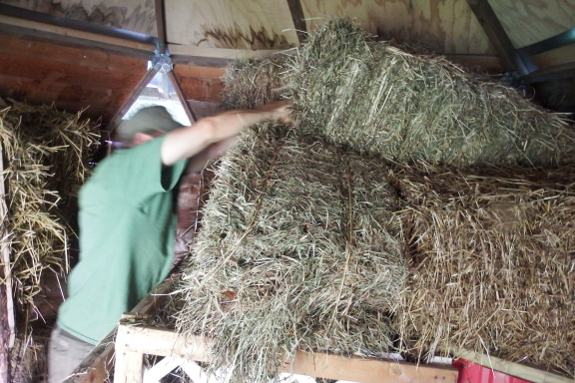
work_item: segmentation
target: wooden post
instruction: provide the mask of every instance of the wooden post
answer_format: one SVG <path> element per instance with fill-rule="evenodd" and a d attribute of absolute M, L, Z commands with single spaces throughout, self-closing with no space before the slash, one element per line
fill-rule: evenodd
<path fill-rule="evenodd" d="M 124 350 L 116 350 L 116 360 L 114 380 L 115 383 L 142 383 L 143 377 L 143 354 L 136 352 Z M 124 339 L 118 338 L 117 341 L 124 341 Z"/>

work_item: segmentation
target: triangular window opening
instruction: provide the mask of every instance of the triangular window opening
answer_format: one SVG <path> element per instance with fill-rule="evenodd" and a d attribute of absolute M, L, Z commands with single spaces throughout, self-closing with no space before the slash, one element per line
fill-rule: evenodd
<path fill-rule="evenodd" d="M 185 126 L 190 126 L 191 122 L 180 100 L 172 82 L 167 73 L 157 72 L 140 94 L 138 98 L 122 118 L 122 120 L 130 119 L 135 113 L 144 108 L 154 106 L 163 106 L 169 113 L 173 120 Z"/>

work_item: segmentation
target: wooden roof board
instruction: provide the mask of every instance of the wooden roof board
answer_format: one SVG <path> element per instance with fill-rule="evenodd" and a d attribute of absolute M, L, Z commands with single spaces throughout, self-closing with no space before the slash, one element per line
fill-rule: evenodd
<path fill-rule="evenodd" d="M 377 34 L 413 43 L 420 43 L 437 53 L 444 54 L 494 54 L 495 50 L 491 46 L 487 37 L 465 0 L 452 0 L 448 1 L 422 0 L 389 1 L 375 0 L 359 0 L 351 2 L 346 0 L 302 0 L 305 15 L 308 20 L 308 30 L 312 30 L 319 24 L 323 23 L 326 17 L 355 17 L 363 28 L 370 33 Z"/>
<path fill-rule="evenodd" d="M 41 1 L 27 0 L 3 0 L 2 3 L 11 5 L 56 16 L 108 26 L 138 32 L 157 37 L 154 0 L 45 0 Z"/>
<path fill-rule="evenodd" d="M 212 48 L 253 49 L 285 49 L 298 45 L 298 39 L 291 16 L 287 0 L 253 0 L 249 1 L 235 0 L 171 0 L 165 2 L 167 40 L 171 43 Z"/>
<path fill-rule="evenodd" d="M 521 48 L 547 39 L 569 30 L 575 28 L 575 1 L 571 0 L 547 0 L 543 1 L 505 0 L 488 0 L 504 28 L 513 44 L 515 48 Z"/>

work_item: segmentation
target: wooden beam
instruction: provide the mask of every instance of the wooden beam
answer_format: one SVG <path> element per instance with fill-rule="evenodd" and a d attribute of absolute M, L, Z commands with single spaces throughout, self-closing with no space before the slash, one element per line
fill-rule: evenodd
<path fill-rule="evenodd" d="M 209 48 L 199 47 L 194 47 L 186 45 L 168 44 L 168 48 L 172 56 L 178 57 L 181 59 L 188 57 L 192 59 L 195 58 L 205 58 L 231 61 L 237 59 L 250 59 L 259 60 L 268 58 L 275 54 L 282 53 L 287 53 L 290 51 L 280 50 L 262 50 L 240 49 Z"/>
<path fill-rule="evenodd" d="M 453 353 L 459 358 L 465 359 L 477 364 L 484 366 L 527 381 L 537 383 L 572 383 L 575 381 L 571 378 L 567 378 L 562 376 L 515 363 L 506 361 L 499 358 L 466 350 L 459 349 Z"/>
<path fill-rule="evenodd" d="M 558 80 L 575 77 L 575 62 L 571 63 L 549 68 L 544 70 L 539 70 L 531 73 L 525 77 L 528 83 L 536 83 L 540 82 Z"/>
<path fill-rule="evenodd" d="M 442 366 L 422 365 L 393 361 L 381 360 L 357 357 L 345 357 L 320 353 L 313 353 L 297 351 L 294 357 L 289 357 L 281 366 L 279 372 L 307 375 L 325 379 L 343 380 L 366 383 L 399 383 L 403 382 L 418 383 L 457 382 L 458 371 L 450 366 Z M 169 330 L 129 324 L 120 324 L 118 328 L 116 347 L 117 352 L 130 352 L 184 358 L 201 362 L 211 362 L 213 343 L 207 338 L 196 336 L 186 338 L 179 334 Z"/>
<path fill-rule="evenodd" d="M 300 0 L 287 0 L 287 1 L 298 39 L 300 45 L 303 44 L 307 36 L 307 26 L 305 21 L 305 17 L 302 5 Z"/>
<path fill-rule="evenodd" d="M 506 71 L 516 71 L 521 74 L 525 75 L 536 69 L 528 60 L 521 57 L 516 50 L 503 27 L 497 17 L 487 0 L 466 0 L 472 10 L 501 59 Z"/>
<path fill-rule="evenodd" d="M 116 37 L 102 35 L 90 32 L 54 25 L 42 23 L 4 15 L 0 15 L 0 31 L 51 40 L 63 43 L 87 46 L 99 48 L 114 52 L 148 59 L 151 58 L 155 45 L 147 43 L 132 41 Z"/>

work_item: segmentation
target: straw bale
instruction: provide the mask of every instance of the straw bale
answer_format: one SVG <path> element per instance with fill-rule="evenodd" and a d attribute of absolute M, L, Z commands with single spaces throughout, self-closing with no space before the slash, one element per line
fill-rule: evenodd
<path fill-rule="evenodd" d="M 376 41 L 347 19 L 331 19 L 309 36 L 308 42 L 283 64 L 283 69 L 279 71 L 288 98 L 293 100 L 298 119 L 311 133 L 326 137 L 330 142 L 351 147 L 357 151 L 403 162 L 421 159 L 434 164 L 513 164 L 534 165 L 560 162 L 572 157 L 575 134 L 562 116 L 543 110 L 511 89 L 482 76 L 468 72 L 440 56 L 412 52 L 389 41 Z"/>
<path fill-rule="evenodd" d="M 406 288 L 394 325 L 408 347 L 415 353 L 426 351 L 430 355 L 456 348 L 470 349 L 573 376 L 575 348 L 575 228 L 575 172 L 573 167 L 550 169 L 493 168 L 458 170 L 427 167 L 404 167 L 393 176 L 408 207 L 397 214 L 402 219 L 411 264 Z"/>
<path fill-rule="evenodd" d="M 2 219 L 2 241 L 9 243 L 11 255 L 11 269 L 14 286 L 15 301 L 23 319 L 30 310 L 35 310 L 34 296 L 41 292 L 40 280 L 44 270 L 50 269 L 60 273 L 68 270 L 68 249 L 70 240 L 74 235 L 71 224 L 74 217 L 73 199 L 88 173 L 88 159 L 99 142 L 99 137 L 94 131 L 98 125 L 81 118 L 81 113 L 75 114 L 64 113 L 48 105 L 36 107 L 10 100 L 9 106 L 0 112 L 0 140 L 3 151 L 4 168 L 3 177 L 6 188 L 7 217 Z"/>
<path fill-rule="evenodd" d="M 216 366 L 228 365 L 234 367 L 237 380 L 265 381 L 273 375 L 283 353 L 292 353 L 298 348 L 308 350 L 327 350 L 344 354 L 371 354 L 388 351 L 392 342 L 388 319 L 396 308 L 407 270 L 401 254 L 399 226 L 390 213 L 397 203 L 394 191 L 386 182 L 386 169 L 380 161 L 345 152 L 314 137 L 301 137 L 280 126 L 261 125 L 242 135 L 241 142 L 224 156 L 204 212 L 203 223 L 185 271 L 181 289 L 185 306 L 178 314 L 178 329 L 186 334 L 205 334 L 215 337 Z"/>

